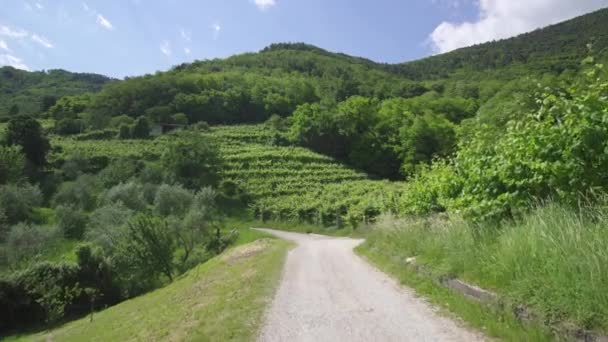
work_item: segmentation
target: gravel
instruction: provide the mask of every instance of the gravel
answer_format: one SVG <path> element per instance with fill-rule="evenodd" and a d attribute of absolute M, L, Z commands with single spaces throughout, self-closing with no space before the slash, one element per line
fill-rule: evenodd
<path fill-rule="evenodd" d="M 394 280 L 371 266 L 352 251 L 362 240 L 330 237 L 260 229 L 284 239 L 293 241 L 298 245 L 288 253 L 281 283 L 265 318 L 265 322 L 259 337 L 260 341 L 435 341 L 483 341 L 483 335 L 463 327 L 458 323 L 440 315 L 434 307 L 424 300 L 416 296 L 412 290 L 402 287 Z"/>

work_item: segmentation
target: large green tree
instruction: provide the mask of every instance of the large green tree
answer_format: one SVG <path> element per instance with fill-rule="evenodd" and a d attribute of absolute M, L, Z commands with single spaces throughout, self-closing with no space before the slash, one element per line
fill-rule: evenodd
<path fill-rule="evenodd" d="M 17 116 L 10 120 L 7 127 L 6 141 L 9 146 L 16 145 L 21 147 L 28 161 L 36 167 L 40 168 L 46 164 L 46 157 L 50 147 L 49 141 L 42 129 L 41 125 L 34 118 L 27 116 Z"/>

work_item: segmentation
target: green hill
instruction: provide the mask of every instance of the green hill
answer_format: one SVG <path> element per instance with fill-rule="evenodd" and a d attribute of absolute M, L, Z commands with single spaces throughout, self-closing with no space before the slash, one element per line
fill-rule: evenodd
<path fill-rule="evenodd" d="M 6 341 L 113 341 L 136 340 L 154 341 L 171 340 L 250 340 L 254 338 L 261 322 L 263 312 L 272 295 L 280 275 L 284 258 L 288 248 L 287 242 L 271 239 L 263 239 L 231 250 L 193 269 L 171 284 L 163 288 L 122 303 L 94 314 L 92 321 L 86 317 L 47 331 L 33 334 L 9 337 Z"/>
<path fill-rule="evenodd" d="M 53 104 L 55 100 L 67 95 L 76 95 L 100 90 L 103 85 L 111 79 L 101 75 L 82 73 L 74 73 L 63 70 L 54 70 L 30 72 L 6 66 L 0 68 L 0 120 L 9 116 L 11 109 L 16 105 L 20 114 L 37 115 Z"/>

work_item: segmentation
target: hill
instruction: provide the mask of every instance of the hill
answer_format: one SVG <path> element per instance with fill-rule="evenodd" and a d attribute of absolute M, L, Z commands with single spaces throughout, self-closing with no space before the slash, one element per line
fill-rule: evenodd
<path fill-rule="evenodd" d="M 224 194 L 237 202 L 246 204 L 253 215 L 258 219 L 298 220 L 327 225 L 343 226 L 373 219 L 381 212 L 395 210 L 400 184 L 374 180 L 364 173 L 350 168 L 331 158 L 300 147 L 276 145 L 273 141 L 273 129 L 264 125 L 214 126 L 201 134 L 219 146 L 221 165 L 220 175 L 223 182 L 218 186 Z M 50 142 L 57 148 L 51 158 L 52 163 L 60 165 L 74 156 L 86 157 L 92 165 L 104 159 L 115 160 L 126 158 L 153 162 L 159 159 L 171 135 L 149 140 L 81 140 L 57 137 Z"/>
<path fill-rule="evenodd" d="M 471 71 L 481 71 L 489 69 L 498 69 L 516 65 L 528 65 L 530 69 L 539 72 L 546 72 L 559 73 L 568 69 L 577 69 L 581 59 L 588 55 L 588 46 L 592 45 L 596 52 L 606 54 L 608 46 L 608 9 L 604 9 L 511 38 L 477 45 L 456 50 L 445 54 L 434 56 L 416 61 L 387 66 L 388 70 L 412 79 L 421 80 L 446 78 L 459 69 L 463 69 Z"/>
<path fill-rule="evenodd" d="M 101 89 L 103 85 L 112 79 L 101 75 L 84 73 L 74 73 L 63 70 L 54 70 L 30 72 L 6 66 L 0 68 L 0 120 L 9 116 L 12 109 L 17 108 L 19 113 L 33 115 L 37 115 L 50 107 L 58 99 L 67 95 L 76 95 L 88 92 L 95 92 Z"/>
<path fill-rule="evenodd" d="M 283 260 L 288 248 L 288 243 L 277 240 L 263 239 L 231 250 L 193 269 L 171 284 L 161 289 L 125 302 L 94 314 L 91 322 L 89 316 L 53 329 L 35 334 L 9 337 L 6 341 L 92 341 L 127 340 L 133 339 L 150 341 L 165 340 L 249 340 L 255 337 L 261 321 L 263 312 L 270 299 L 280 275 Z"/>

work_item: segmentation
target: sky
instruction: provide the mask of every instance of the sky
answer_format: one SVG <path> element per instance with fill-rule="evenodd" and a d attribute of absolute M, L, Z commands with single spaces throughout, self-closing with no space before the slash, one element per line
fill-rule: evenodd
<path fill-rule="evenodd" d="M 258 51 L 274 42 L 306 42 L 329 50 L 368 58 L 380 62 L 395 63 L 408 61 L 474 44 L 512 36 L 561 21 L 608 6 L 608 0 L 284 0 L 6 0 L 0 0 L 0 65 L 8 65 L 27 70 L 64 69 L 77 72 L 92 72 L 120 78 L 166 70 L 175 65 L 196 60 L 226 57 L 238 53 Z"/>

